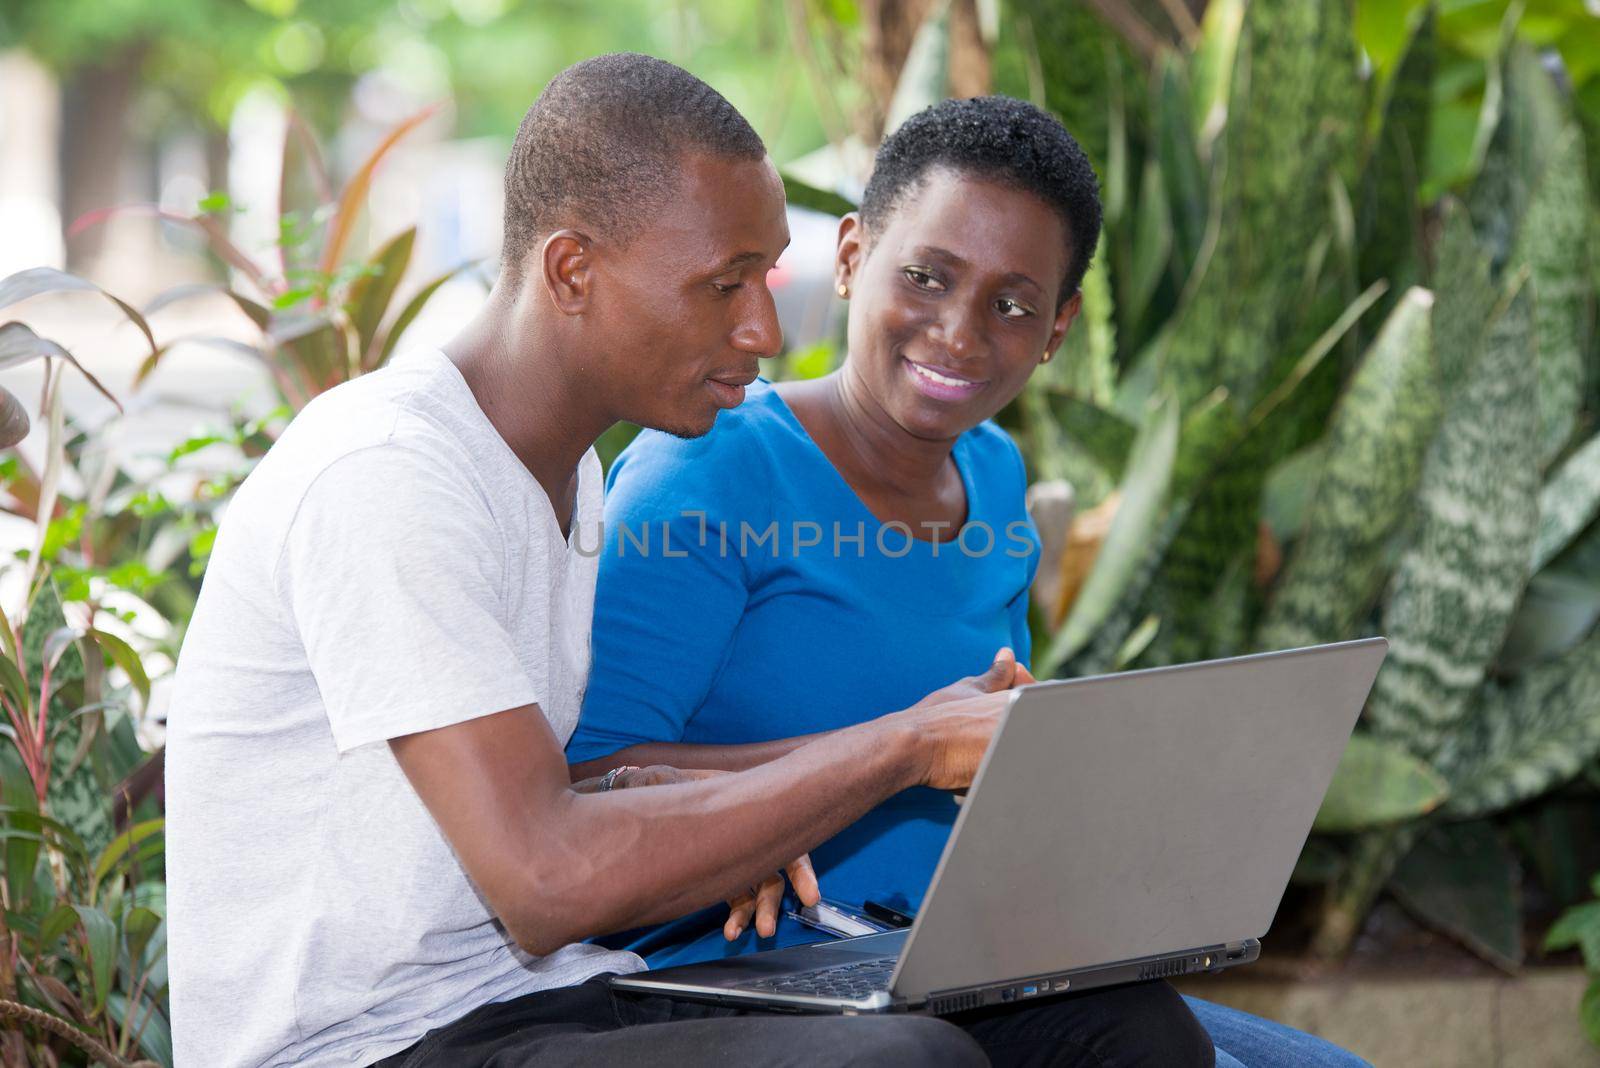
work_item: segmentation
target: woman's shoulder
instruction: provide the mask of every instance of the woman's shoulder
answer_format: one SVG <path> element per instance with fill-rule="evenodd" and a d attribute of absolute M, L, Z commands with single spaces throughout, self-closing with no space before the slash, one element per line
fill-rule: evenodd
<path fill-rule="evenodd" d="M 709 432 L 691 439 L 656 430 L 642 430 L 614 461 L 607 478 L 608 498 L 665 497 L 680 502 L 687 493 L 719 503 L 727 503 L 757 495 L 764 497 L 774 439 L 789 432 L 783 406 L 769 382 L 761 378 L 747 388 L 746 400 L 737 407 L 720 413 Z"/>
<path fill-rule="evenodd" d="M 975 469 L 990 477 L 1016 480 L 1025 489 L 1025 465 L 1019 448 L 1010 434 L 992 420 L 987 420 L 963 434 L 962 441 Z"/>

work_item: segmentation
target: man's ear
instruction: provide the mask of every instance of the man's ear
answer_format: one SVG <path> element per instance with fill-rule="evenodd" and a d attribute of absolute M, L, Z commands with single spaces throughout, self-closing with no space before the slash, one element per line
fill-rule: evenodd
<path fill-rule="evenodd" d="M 838 233 L 835 266 L 835 289 L 842 298 L 848 296 L 853 286 L 864 252 L 864 232 L 859 212 L 850 212 L 841 218 Z"/>
<path fill-rule="evenodd" d="M 579 315 L 585 310 L 591 295 L 593 280 L 593 251 L 591 239 L 580 232 L 568 229 L 553 232 L 544 242 L 541 249 L 541 275 L 544 287 L 558 310 L 567 315 Z"/>
<path fill-rule="evenodd" d="M 1053 355 L 1062 343 L 1069 329 L 1081 311 L 1082 293 L 1081 288 L 1071 296 L 1058 311 L 1045 350 L 1047 354 Z"/>

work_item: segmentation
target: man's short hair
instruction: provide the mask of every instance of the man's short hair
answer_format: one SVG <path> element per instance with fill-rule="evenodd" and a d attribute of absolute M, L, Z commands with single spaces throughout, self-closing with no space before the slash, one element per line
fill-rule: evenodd
<path fill-rule="evenodd" d="M 1069 235 L 1068 268 L 1059 297 L 1062 302 L 1078 290 L 1097 244 L 1102 221 L 1097 178 L 1082 148 L 1056 118 L 1029 103 L 1003 95 L 941 102 L 910 117 L 881 144 L 860 210 L 869 235 L 880 230 L 933 168 L 942 167 L 1034 194 L 1058 213 Z"/>
<path fill-rule="evenodd" d="M 719 93 L 697 77 L 668 62 L 637 53 L 613 53 L 579 62 L 558 74 L 534 102 L 521 123 L 507 163 L 502 268 L 519 279 L 525 257 L 541 238 L 564 227 L 583 227 L 595 234 L 625 243 L 643 220 L 663 206 L 675 188 L 681 156 L 696 151 L 732 158 L 758 160 L 765 156 L 765 145 L 744 117 Z"/>

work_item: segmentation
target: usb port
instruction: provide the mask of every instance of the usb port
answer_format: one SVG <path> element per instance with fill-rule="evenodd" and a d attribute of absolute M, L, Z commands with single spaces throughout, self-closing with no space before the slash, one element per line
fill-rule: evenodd
<path fill-rule="evenodd" d="M 1029 984 L 1022 987 L 1021 993 L 1024 998 L 1029 997 L 1036 996 L 1039 991 L 1038 986 L 1033 984 Z"/>

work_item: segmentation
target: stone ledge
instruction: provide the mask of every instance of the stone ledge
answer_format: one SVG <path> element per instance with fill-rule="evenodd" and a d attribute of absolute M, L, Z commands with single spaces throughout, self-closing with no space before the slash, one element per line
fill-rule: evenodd
<path fill-rule="evenodd" d="M 1364 1057 L 1380 1068 L 1567 1068 L 1600 1067 L 1600 1050 L 1588 1043 L 1578 1021 L 1578 1004 L 1589 978 L 1578 968 L 1550 968 L 1531 971 L 1517 977 L 1445 978 L 1355 978 L 1337 975 L 1313 979 L 1276 981 L 1244 975 L 1196 976 L 1174 981 L 1183 993 L 1262 1016 L 1320 1036 Z"/>

